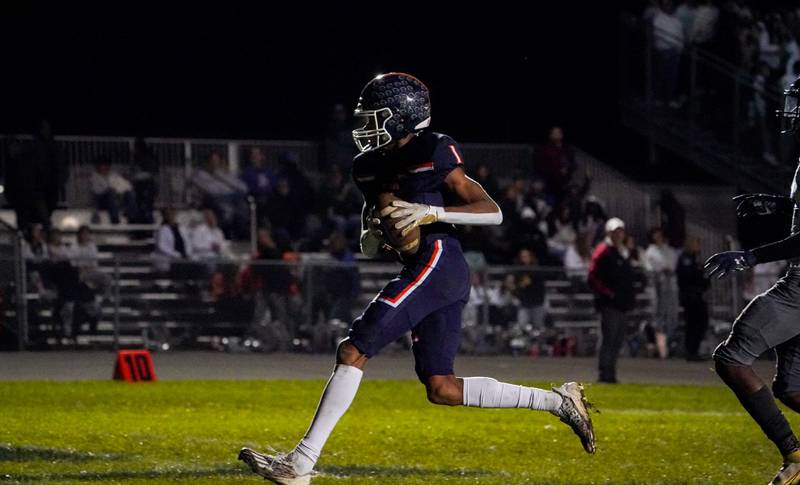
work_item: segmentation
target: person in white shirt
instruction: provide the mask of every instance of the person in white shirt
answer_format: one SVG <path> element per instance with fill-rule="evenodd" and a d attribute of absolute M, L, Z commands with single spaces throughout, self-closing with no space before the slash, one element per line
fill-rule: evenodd
<path fill-rule="evenodd" d="M 573 244 L 569 246 L 564 257 L 564 268 L 568 276 L 581 279 L 586 282 L 589 266 L 591 259 L 591 248 L 589 240 L 590 238 L 587 233 L 580 233 L 577 237 Z"/>
<path fill-rule="evenodd" d="M 678 258 L 678 252 L 668 245 L 664 236 L 663 231 L 659 228 L 652 228 L 649 233 L 650 244 L 645 252 L 644 259 L 645 268 L 651 273 L 656 295 L 656 310 L 655 315 L 657 331 L 666 335 L 667 341 L 672 338 L 678 324 L 678 309 L 677 286 L 675 274 Z M 659 355 L 663 358 L 668 356 L 668 346 L 659 343 Z"/>
<path fill-rule="evenodd" d="M 671 108 L 678 108 L 680 104 L 677 99 L 677 92 L 680 61 L 685 42 L 683 24 L 675 13 L 675 7 L 672 0 L 662 0 L 661 7 L 653 18 L 653 35 L 656 72 L 654 90 L 656 102 L 661 103 L 670 103 Z"/>
<path fill-rule="evenodd" d="M 176 212 L 174 208 L 165 208 L 162 212 L 163 223 L 156 232 L 155 237 L 156 249 L 154 255 L 156 262 L 156 267 L 162 271 L 168 271 L 171 267 L 171 261 L 180 260 L 190 260 L 193 256 L 190 233 L 184 225 L 178 223 L 176 219 Z"/>
<path fill-rule="evenodd" d="M 249 234 L 249 208 L 247 203 L 248 187 L 244 182 L 229 171 L 227 161 L 223 159 L 219 152 L 213 151 L 209 156 L 206 167 L 195 170 L 190 181 L 194 192 L 195 205 L 202 208 L 208 208 L 214 211 L 224 232 L 230 237 L 237 237 L 244 240 Z"/>
<path fill-rule="evenodd" d="M 218 226 L 216 215 L 209 209 L 203 210 L 203 221 L 193 228 L 191 235 L 191 246 L 193 255 L 198 259 L 204 260 L 226 258 L 230 258 L 229 243 L 225 238 L 224 234 Z"/>
<path fill-rule="evenodd" d="M 108 158 L 100 157 L 95 162 L 95 168 L 90 177 L 90 184 L 96 211 L 107 211 L 112 224 L 118 224 L 120 220 L 120 208 L 124 208 L 126 217 L 130 219 L 135 216 L 136 210 L 135 197 L 131 183 L 111 168 L 111 164 Z M 93 222 L 99 222 L 99 216 L 97 212 L 93 215 Z"/>

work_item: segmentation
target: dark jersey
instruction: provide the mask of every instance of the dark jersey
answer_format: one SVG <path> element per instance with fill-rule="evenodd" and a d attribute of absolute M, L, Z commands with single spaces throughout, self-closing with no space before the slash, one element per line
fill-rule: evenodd
<path fill-rule="evenodd" d="M 362 153 L 355 157 L 353 167 L 353 179 L 363 195 L 368 207 L 373 207 L 380 193 L 391 192 L 405 201 L 444 207 L 458 202 L 445 184 L 445 179 L 452 170 L 463 165 L 463 157 L 457 143 L 449 136 L 424 130 L 401 148 L 392 150 L 378 150 Z M 449 224 L 436 223 L 429 225 L 421 226 L 421 245 L 434 238 L 425 236 L 450 235 L 455 234 L 455 227 Z"/>

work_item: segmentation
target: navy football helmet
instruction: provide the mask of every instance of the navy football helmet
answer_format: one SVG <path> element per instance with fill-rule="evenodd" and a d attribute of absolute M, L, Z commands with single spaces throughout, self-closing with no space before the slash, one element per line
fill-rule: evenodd
<path fill-rule="evenodd" d="M 362 153 L 384 147 L 394 141 L 430 126 L 431 114 L 429 92 L 426 86 L 416 78 L 408 74 L 391 72 L 379 75 L 366 84 L 361 93 L 353 115 L 364 124 L 352 132 L 355 144 Z"/>
<path fill-rule="evenodd" d="M 796 136 L 800 136 L 800 78 L 798 78 L 784 91 L 784 108 L 776 112 L 780 121 L 781 133 L 786 134 L 794 133 Z"/>

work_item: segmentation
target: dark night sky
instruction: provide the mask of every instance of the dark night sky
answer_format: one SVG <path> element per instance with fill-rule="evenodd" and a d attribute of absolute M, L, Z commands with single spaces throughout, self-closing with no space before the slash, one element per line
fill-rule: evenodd
<path fill-rule="evenodd" d="M 275 9 L 276 2 L 264 2 L 262 7 L 225 1 L 214 7 L 185 3 L 183 8 L 155 3 L 81 2 L 27 3 L 22 6 L 3 5 L 5 24 L 11 27 L 0 36 L 4 50 L 0 132 L 29 132 L 36 117 L 51 117 L 57 133 L 310 139 L 318 136 L 331 103 L 340 101 L 352 109 L 361 86 L 379 71 L 396 70 L 411 72 L 425 81 L 432 90 L 434 128 L 465 141 L 500 141 L 525 142 L 543 138 L 546 128 L 554 122 L 563 123 L 578 144 L 611 154 L 618 140 L 616 23 L 618 8 L 611 2 L 561 0 L 551 2 L 482 2 L 483 7 L 436 6 L 406 2 L 366 2 L 320 7 L 315 3 L 293 2 L 294 7 Z"/>

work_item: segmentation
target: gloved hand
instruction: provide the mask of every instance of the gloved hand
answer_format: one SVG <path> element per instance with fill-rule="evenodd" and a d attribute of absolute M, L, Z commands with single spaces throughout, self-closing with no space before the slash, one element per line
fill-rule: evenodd
<path fill-rule="evenodd" d="M 396 229 L 401 230 L 401 236 L 405 236 L 417 226 L 431 224 L 435 222 L 439 219 L 440 212 L 443 212 L 443 208 L 424 204 L 411 203 L 401 200 L 395 200 L 380 213 L 381 217 L 389 216 L 392 220 L 399 220 L 393 225 Z"/>
<path fill-rule="evenodd" d="M 715 254 L 707 260 L 704 266 L 704 274 L 706 278 L 710 278 L 716 275 L 717 279 L 723 279 L 730 271 L 741 271 L 754 266 L 757 262 L 755 257 L 752 252 L 747 251 L 728 251 Z"/>
<path fill-rule="evenodd" d="M 366 229 L 362 231 L 360 239 L 360 245 L 362 253 L 369 258 L 374 258 L 378 255 L 381 248 L 386 244 L 383 238 L 383 232 L 380 228 L 380 219 L 376 217 L 369 217 L 367 220 L 367 225 Z"/>
<path fill-rule="evenodd" d="M 743 218 L 747 218 L 755 216 L 771 215 L 777 213 L 791 213 L 794 207 L 794 202 L 790 197 L 767 194 L 741 194 L 732 199 L 738 202 L 736 212 L 738 217 Z"/>

